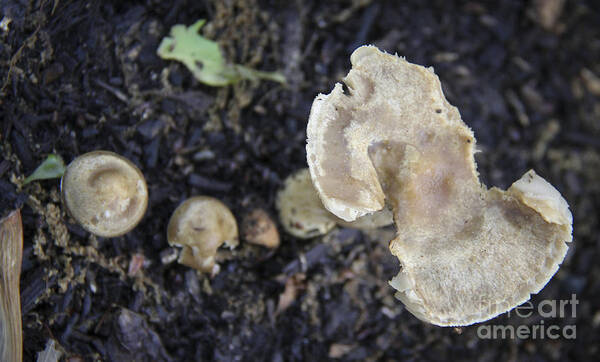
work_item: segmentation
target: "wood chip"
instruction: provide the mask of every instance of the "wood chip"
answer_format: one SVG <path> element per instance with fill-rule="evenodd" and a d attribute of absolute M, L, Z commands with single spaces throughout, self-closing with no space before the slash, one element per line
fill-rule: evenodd
<path fill-rule="evenodd" d="M 0 360 L 5 361 L 22 361 L 22 327 L 19 285 L 22 261 L 23 233 L 20 210 L 16 210 L 0 221 L 0 312 Z"/>

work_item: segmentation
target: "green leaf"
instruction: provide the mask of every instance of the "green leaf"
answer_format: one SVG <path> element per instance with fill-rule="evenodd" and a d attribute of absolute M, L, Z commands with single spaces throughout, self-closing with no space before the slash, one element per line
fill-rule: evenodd
<path fill-rule="evenodd" d="M 181 25 L 176 25 L 171 28 L 170 37 L 163 38 L 156 53 L 163 59 L 177 60 L 185 65 L 199 81 L 211 86 L 224 86 L 235 83 L 243 79 L 255 81 L 262 79 L 285 83 L 285 78 L 281 73 L 259 71 L 239 65 L 231 65 L 226 62 L 217 43 L 203 37 L 198 33 L 206 21 L 202 19 L 188 27 Z"/>
<path fill-rule="evenodd" d="M 60 178 L 64 173 L 66 169 L 64 162 L 60 156 L 55 154 L 50 154 L 44 162 L 29 176 L 24 180 L 24 184 L 27 184 L 33 181 L 45 179 L 49 179 Z"/>

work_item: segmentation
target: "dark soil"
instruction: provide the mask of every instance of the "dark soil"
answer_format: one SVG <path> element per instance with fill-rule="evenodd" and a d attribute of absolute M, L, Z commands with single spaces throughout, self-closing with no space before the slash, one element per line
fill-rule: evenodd
<path fill-rule="evenodd" d="M 230 360 L 317 361 L 337 357 L 346 360 L 591 360 L 600 354 L 600 222 L 600 2 L 567 0 L 555 24 L 540 26 L 539 1 L 458 2 L 454 1 L 264 1 L 258 0 L 146 1 L 1 0 L 0 33 L 0 216 L 22 206 L 25 240 L 21 287 L 25 360 L 33 361 L 49 339 L 55 339 L 70 361 Z M 506 188 L 531 167 L 558 188 L 569 202 L 574 215 L 574 242 L 560 271 L 533 301 L 569 299 L 575 293 L 579 301 L 575 318 L 501 316 L 484 325 L 576 325 L 576 338 L 479 339 L 477 326 L 445 329 L 421 322 L 405 310 L 386 281 L 397 272 L 397 263 L 387 250 L 391 230 L 368 234 L 341 228 L 325 237 L 302 241 L 281 232 L 282 244 L 275 252 L 243 242 L 235 252 L 223 252 L 222 271 L 212 279 L 176 263 L 163 263 L 161 257 L 171 252 L 166 240 L 166 226 L 173 209 L 188 196 L 203 194 L 223 199 L 239 220 L 253 207 L 265 208 L 277 221 L 274 198 L 285 176 L 305 166 L 305 129 L 311 102 L 318 92 L 328 92 L 349 69 L 349 55 L 356 46 L 369 43 L 406 57 L 409 61 L 435 67 L 450 102 L 458 107 L 479 141 L 478 167 L 485 184 Z M 85 152 L 99 149 L 112 150 L 137 163 L 147 179 L 151 198 L 147 214 L 139 226 L 123 237 L 108 239 L 92 237 L 66 215 L 58 199 L 58 179 L 17 186 L 52 152 L 68 161 Z M 175 23 L 190 25 L 200 18 L 210 21 L 204 35 L 219 42 L 230 61 L 263 70 L 281 70 L 289 80 L 286 86 L 270 82 L 213 88 L 198 83 L 183 65 L 157 57 L 157 45 Z M 284 289 L 291 303 L 284 311 L 276 309 Z M 143 261 L 138 272 L 131 266 Z"/>

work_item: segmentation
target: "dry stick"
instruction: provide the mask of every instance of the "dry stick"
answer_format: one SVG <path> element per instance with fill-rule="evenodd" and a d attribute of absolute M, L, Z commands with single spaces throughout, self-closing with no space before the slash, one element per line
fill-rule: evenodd
<path fill-rule="evenodd" d="M 20 210 L 16 210 L 0 221 L 0 295 L 1 299 L 0 306 L 0 360 L 5 361 L 13 361 L 18 362 L 22 361 L 22 327 L 19 285 L 22 261 L 23 233 Z"/>

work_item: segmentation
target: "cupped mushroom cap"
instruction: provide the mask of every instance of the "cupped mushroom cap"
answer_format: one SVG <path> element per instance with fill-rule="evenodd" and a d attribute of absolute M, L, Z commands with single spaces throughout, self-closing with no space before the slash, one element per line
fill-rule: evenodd
<path fill-rule="evenodd" d="M 238 228 L 235 218 L 227 206 L 215 198 L 206 196 L 196 196 L 186 200 L 175 210 L 169 221 L 167 232 L 168 244 L 183 247 L 178 262 L 204 272 L 215 272 L 215 258 L 218 248 L 224 244 L 231 248 L 238 246 Z"/>
<path fill-rule="evenodd" d="M 472 131 L 462 122 L 458 110 L 449 104 L 443 95 L 440 82 L 432 69 L 409 63 L 402 58 L 384 53 L 371 46 L 357 48 L 351 57 L 352 69 L 344 80 L 349 90 L 347 95 L 338 83 L 329 95 L 320 95 L 314 100 L 307 129 L 307 159 L 315 186 L 327 210 L 348 221 L 365 213 L 382 208 L 385 202 L 391 205 L 398 234 L 390 244 L 390 250 L 399 260 L 402 271 L 389 283 L 398 291 L 396 295 L 414 315 L 425 321 L 442 326 L 467 325 L 489 319 L 522 303 L 543 287 L 557 270 L 566 253 L 567 245 L 572 239 L 572 218 L 567 203 L 556 189 L 531 170 L 506 191 L 486 188 L 479 180 L 474 159 L 474 139 Z"/>
<path fill-rule="evenodd" d="M 107 151 L 94 151 L 79 156 L 68 165 L 61 181 L 61 191 L 63 202 L 70 215 L 74 218 L 87 230 L 96 235 L 106 237 L 113 237 L 125 234 L 135 227 L 140 221 L 145 213 L 148 201 L 148 192 L 146 183 L 142 173 L 132 162 L 115 153 Z"/>

